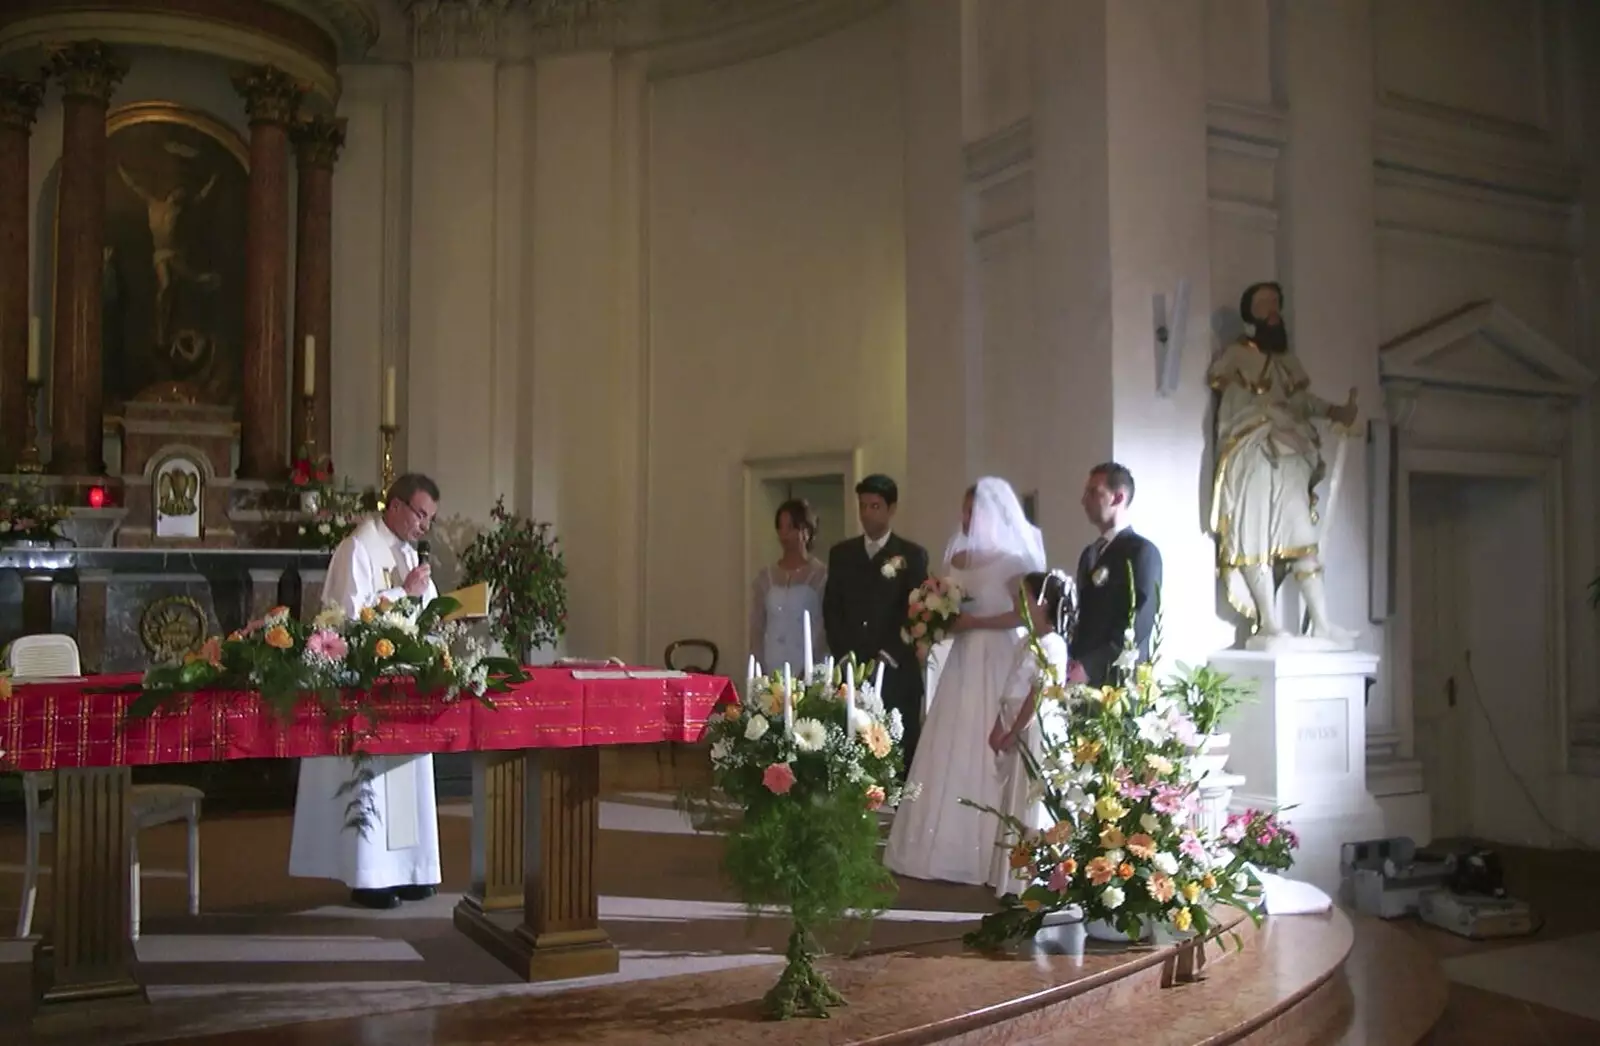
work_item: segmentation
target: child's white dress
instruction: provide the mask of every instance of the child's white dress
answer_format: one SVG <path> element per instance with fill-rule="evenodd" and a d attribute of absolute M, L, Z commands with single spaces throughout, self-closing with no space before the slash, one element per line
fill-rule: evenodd
<path fill-rule="evenodd" d="M 1051 820 L 1037 793 L 1021 753 L 1024 745 L 1036 762 L 1040 757 L 1039 727 L 1036 716 L 1028 725 L 1014 748 L 994 755 L 1001 780 L 1001 791 L 995 808 L 1016 818 L 1030 829 L 1038 831 L 1050 826 Z M 1008 730 L 1034 690 L 1046 681 L 1030 645 L 1023 644 L 1017 663 L 1003 693 L 999 720 L 1003 730 Z M 1009 859 L 1012 841 L 1005 826 L 1001 823 L 997 836 L 988 881 L 998 896 L 1021 893 L 1026 884 L 1012 876 Z M 1065 684 L 1069 663 L 1068 647 L 1062 636 L 1052 633 L 1041 638 L 1041 644 L 1060 681 Z"/>

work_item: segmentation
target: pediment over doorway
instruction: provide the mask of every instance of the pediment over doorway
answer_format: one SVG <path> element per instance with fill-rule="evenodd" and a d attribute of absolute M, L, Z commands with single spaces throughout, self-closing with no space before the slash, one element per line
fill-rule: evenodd
<path fill-rule="evenodd" d="M 1595 372 L 1496 301 L 1475 302 L 1396 338 L 1380 347 L 1380 372 L 1384 380 L 1504 394 L 1576 398 L 1585 395 L 1597 380 Z"/>

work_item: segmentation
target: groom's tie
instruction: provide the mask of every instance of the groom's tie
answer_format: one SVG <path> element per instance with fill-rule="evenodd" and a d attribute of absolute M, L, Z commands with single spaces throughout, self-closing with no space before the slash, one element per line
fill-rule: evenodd
<path fill-rule="evenodd" d="M 1105 536 L 1101 536 L 1094 541 L 1092 559 L 1092 563 L 1098 563 L 1109 543 L 1109 539 Z"/>

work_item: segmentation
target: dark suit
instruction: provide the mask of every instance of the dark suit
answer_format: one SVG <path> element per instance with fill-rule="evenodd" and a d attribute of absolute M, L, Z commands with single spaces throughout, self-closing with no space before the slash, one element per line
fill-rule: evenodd
<path fill-rule="evenodd" d="M 907 616 L 910 593 L 927 579 L 929 557 L 925 549 L 892 533 L 877 554 L 869 559 L 864 538 L 858 537 L 838 543 L 830 550 L 823 608 L 825 634 L 834 658 L 842 659 L 853 654 L 859 664 L 870 665 L 882 651 L 895 663 L 885 666 L 883 701 L 888 708 L 898 709 L 904 722 L 903 753 L 908 769 L 920 734 L 924 685 L 923 668 L 912 647 L 901 639 L 900 632 Z M 905 562 L 892 578 L 884 576 L 883 567 L 898 556 Z"/>
<path fill-rule="evenodd" d="M 1097 544 L 1086 547 L 1079 559 L 1076 578 L 1080 612 L 1070 648 L 1070 657 L 1081 664 L 1091 684 L 1099 686 L 1109 682 L 1113 665 L 1122 652 L 1131 617 L 1142 659 L 1148 660 L 1162 581 L 1162 559 L 1157 547 L 1147 539 L 1125 527 L 1096 555 Z M 1129 566 L 1132 570 L 1132 586 L 1130 591 Z"/>

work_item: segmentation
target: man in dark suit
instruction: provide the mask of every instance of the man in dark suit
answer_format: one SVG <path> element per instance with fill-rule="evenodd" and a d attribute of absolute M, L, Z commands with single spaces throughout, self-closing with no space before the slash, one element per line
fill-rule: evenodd
<path fill-rule="evenodd" d="M 928 578 L 928 554 L 924 548 L 890 531 L 899 496 L 895 481 L 887 476 L 874 473 L 857 484 L 858 512 L 864 536 L 839 542 L 830 550 L 823 608 L 825 632 L 832 654 L 840 660 L 851 654 L 863 667 L 881 661 L 885 667 L 883 702 L 887 708 L 899 710 L 904 726 L 902 746 L 908 769 L 920 734 L 924 686 L 923 667 L 911 646 L 900 639 L 911 592 Z"/>
<path fill-rule="evenodd" d="M 1076 576 L 1080 604 L 1077 625 L 1070 647 L 1072 679 L 1098 686 L 1111 682 L 1113 666 L 1124 650 L 1130 618 L 1142 660 L 1148 660 L 1162 581 L 1162 559 L 1157 546 L 1127 526 L 1127 516 L 1136 491 L 1132 473 L 1120 464 L 1108 462 L 1091 469 L 1081 503 L 1091 523 L 1099 530 L 1101 536 L 1081 553 Z"/>

